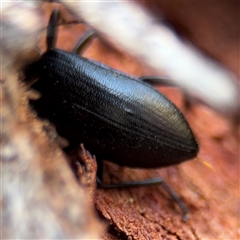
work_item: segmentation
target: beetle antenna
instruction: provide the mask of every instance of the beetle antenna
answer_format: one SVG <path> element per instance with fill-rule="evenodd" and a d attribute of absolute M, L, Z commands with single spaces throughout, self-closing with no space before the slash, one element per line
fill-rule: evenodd
<path fill-rule="evenodd" d="M 58 20 L 59 16 L 59 11 L 58 9 L 54 9 L 52 13 L 50 18 L 49 23 L 47 30 L 47 50 L 50 50 L 54 48 L 56 41 L 56 24 Z"/>
<path fill-rule="evenodd" d="M 146 82 L 152 85 L 155 85 L 153 84 L 164 86 L 175 87 L 177 86 L 174 86 L 170 80 L 172 80 L 169 77 L 165 76 L 142 76 L 137 78 L 140 80 Z"/>

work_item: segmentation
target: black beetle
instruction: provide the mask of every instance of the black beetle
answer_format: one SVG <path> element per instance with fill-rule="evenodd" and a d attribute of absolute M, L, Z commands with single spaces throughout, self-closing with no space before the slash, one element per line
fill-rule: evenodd
<path fill-rule="evenodd" d="M 32 71 L 39 73 L 39 79 L 32 87 L 40 92 L 42 96 L 39 100 L 31 102 L 35 108 L 40 112 L 40 116 L 46 117 L 55 124 L 59 134 L 69 140 L 72 145 L 82 143 L 99 158 L 103 158 L 124 166 L 128 166 L 136 168 L 156 168 L 176 164 L 195 157 L 198 152 L 198 146 L 191 130 L 182 113 L 164 96 L 142 80 L 127 75 L 102 64 L 61 50 L 55 49 L 50 49 L 43 55 L 39 61 L 32 66 Z M 52 36 L 48 35 L 48 46 L 51 47 Z"/>

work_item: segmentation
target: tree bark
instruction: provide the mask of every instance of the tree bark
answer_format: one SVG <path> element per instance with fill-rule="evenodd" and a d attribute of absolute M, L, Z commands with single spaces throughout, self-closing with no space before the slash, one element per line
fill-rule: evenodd
<path fill-rule="evenodd" d="M 188 121 L 198 141 L 200 151 L 197 157 L 191 161 L 165 168 L 148 170 L 127 168 L 105 161 L 103 168 L 103 179 L 105 183 L 111 183 L 147 179 L 161 176 L 172 189 L 184 202 L 188 209 L 188 218 L 186 222 L 182 221 L 182 213 L 178 206 L 164 190 L 161 186 L 123 188 L 119 189 L 96 189 L 95 198 L 95 203 L 97 211 L 108 227 L 106 232 L 102 234 L 102 239 L 174 239 L 178 240 L 195 239 L 239 239 L 239 162 L 240 150 L 239 139 L 240 129 L 238 124 L 234 121 L 201 104 L 191 104 L 190 108 L 186 108 L 184 96 L 179 88 L 157 87 L 162 92 L 181 110 Z M 196 45 L 207 54 L 221 62 L 230 69 L 239 77 L 239 22 L 235 13 L 240 11 L 235 4 L 217 3 L 209 5 L 204 3 L 175 3 L 166 2 L 145 4 L 150 9 L 155 9 L 155 15 L 159 12 L 163 13 L 166 20 L 174 26 L 176 31 Z M 93 212 L 92 205 L 87 203 L 91 201 L 93 192 L 87 194 L 83 189 L 79 189 L 68 170 L 63 175 L 63 169 L 69 167 L 64 160 L 60 149 L 54 149 L 56 145 L 48 145 L 48 141 L 44 133 L 38 133 L 39 139 L 44 139 L 41 147 L 33 142 L 38 158 L 37 163 L 41 165 L 41 171 L 45 177 L 47 165 L 55 177 L 49 188 L 46 181 L 42 186 L 45 191 L 43 201 L 48 207 L 48 202 L 52 197 L 50 190 L 58 186 L 59 182 L 66 183 L 64 194 L 59 190 L 57 196 L 63 200 L 58 202 L 54 200 L 50 201 L 56 208 L 55 213 L 60 214 L 63 204 L 71 202 L 74 206 L 80 198 L 78 209 L 78 215 L 76 219 L 74 214 L 66 219 L 63 223 L 58 219 L 67 229 L 61 237 L 86 237 L 88 233 L 95 233 L 91 236 L 99 236 L 104 228 Z M 152 74 L 151 70 L 129 55 L 121 52 L 101 38 L 97 38 L 92 41 L 91 46 L 84 52 L 84 56 L 106 64 L 114 68 L 137 77 Z M 59 26 L 57 47 L 70 52 L 87 28 L 80 24 Z M 43 19 L 46 23 L 53 5 L 45 4 Z M 52 147 L 52 158 L 55 162 L 50 165 L 51 157 L 45 158 L 39 154 Z M 34 174 L 37 170 L 36 166 L 28 170 L 33 171 L 31 180 L 34 185 L 39 183 Z M 3 227 L 7 232 L 6 236 L 11 236 L 11 224 L 8 220 Z M 84 234 L 80 236 L 77 229 L 82 219 L 87 220 L 80 227 Z M 82 181 L 87 181 L 96 175 L 94 171 Z M 14 130 L 10 128 L 6 135 L 11 139 Z M 45 47 L 45 37 L 39 45 L 43 51 Z M 5 179 L 11 179 L 11 172 L 5 172 Z M 75 19 L 69 15 L 64 15 L 68 22 Z M 29 219 L 33 221 L 36 219 L 30 210 Z M 31 136 L 37 137 L 36 131 L 29 130 Z M 25 185 L 26 195 L 30 193 L 31 188 Z M 28 231 L 31 226 L 27 220 L 26 228 L 22 230 Z M 60 155 L 60 167 L 56 167 L 57 160 Z M 7 216 L 12 216 L 16 213 L 9 211 Z M 16 132 L 21 130 L 16 122 Z M 76 235 L 70 233 L 72 228 L 76 231 Z M 68 183 L 71 187 L 68 194 L 67 187 Z M 19 132 L 18 137 L 21 141 L 22 136 Z M 41 221 L 44 226 L 45 217 Z M 27 131 L 26 124 L 23 131 Z M 40 234 L 35 237 L 46 236 Z M 86 202 L 85 195 L 89 197 Z M 57 174 L 62 174 L 59 179 Z M 16 154 L 21 155 L 21 151 Z"/>

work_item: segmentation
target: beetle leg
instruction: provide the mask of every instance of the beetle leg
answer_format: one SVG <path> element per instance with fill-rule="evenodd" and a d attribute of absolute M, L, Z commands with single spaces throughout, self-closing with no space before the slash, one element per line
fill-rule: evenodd
<path fill-rule="evenodd" d="M 88 31 L 83 37 L 81 37 L 77 44 L 74 48 L 72 52 L 72 53 L 77 54 L 77 53 L 81 55 L 81 54 L 86 46 L 89 42 L 89 40 L 96 35 L 96 32 L 93 30 Z"/>
<path fill-rule="evenodd" d="M 152 185 L 156 185 L 161 184 L 165 190 L 170 196 L 177 204 L 181 210 L 182 212 L 182 220 L 185 221 L 187 220 L 187 213 L 188 211 L 186 206 L 182 200 L 180 198 L 167 184 L 161 177 L 157 178 L 142 180 L 127 182 L 118 183 L 114 184 L 105 184 L 101 181 L 99 177 L 97 177 L 97 183 L 98 187 L 103 188 L 117 188 L 134 187 L 147 186 Z"/>
<path fill-rule="evenodd" d="M 97 182 L 99 187 L 104 188 L 119 188 L 132 187 L 147 186 L 158 185 L 163 183 L 164 182 L 162 178 L 156 178 L 143 180 L 133 181 L 119 183 L 109 184 L 105 184 L 101 181 L 99 177 L 97 177 Z"/>
<path fill-rule="evenodd" d="M 142 76 L 144 77 L 139 77 L 138 79 L 145 82 L 149 83 L 151 85 L 159 85 L 169 87 L 177 87 L 179 86 L 175 85 L 171 82 L 170 82 L 168 77 L 150 76 Z M 190 109 L 193 103 L 191 96 L 183 89 L 180 90 L 183 92 L 184 98 L 184 105 L 186 109 Z"/>
<path fill-rule="evenodd" d="M 54 48 L 56 44 L 56 41 L 57 23 L 60 17 L 60 13 L 58 9 L 54 9 L 50 17 L 49 24 L 47 28 L 47 50 L 55 49 Z M 91 38 L 92 37 L 96 34 L 94 30 L 90 30 L 81 38 L 80 39 L 74 48 L 72 52 L 73 54 L 80 53 L 81 56 L 81 54 Z"/>
<path fill-rule="evenodd" d="M 58 9 L 54 9 L 50 17 L 49 24 L 47 28 L 47 50 L 49 50 L 54 49 L 56 41 L 56 25 L 58 24 L 56 24 L 59 18 L 59 11 Z"/>
<path fill-rule="evenodd" d="M 168 77 L 151 76 L 150 76 L 144 76 L 137 78 L 142 81 L 146 82 L 152 85 L 153 84 L 165 86 L 176 87 L 175 85 L 170 82 Z"/>

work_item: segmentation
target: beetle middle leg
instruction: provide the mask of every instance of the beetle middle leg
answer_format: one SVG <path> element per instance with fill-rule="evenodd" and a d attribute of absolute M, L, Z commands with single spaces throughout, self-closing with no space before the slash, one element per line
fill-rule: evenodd
<path fill-rule="evenodd" d="M 143 76 L 138 78 L 139 79 L 151 85 L 156 85 L 170 87 L 177 87 L 179 86 L 175 85 L 171 82 L 170 83 L 170 78 L 166 77 L 152 76 Z M 183 89 L 181 89 L 182 92 L 184 97 L 183 98 L 184 103 L 183 104 L 186 109 L 190 109 L 192 107 L 193 101 L 193 100 L 189 94 Z"/>

